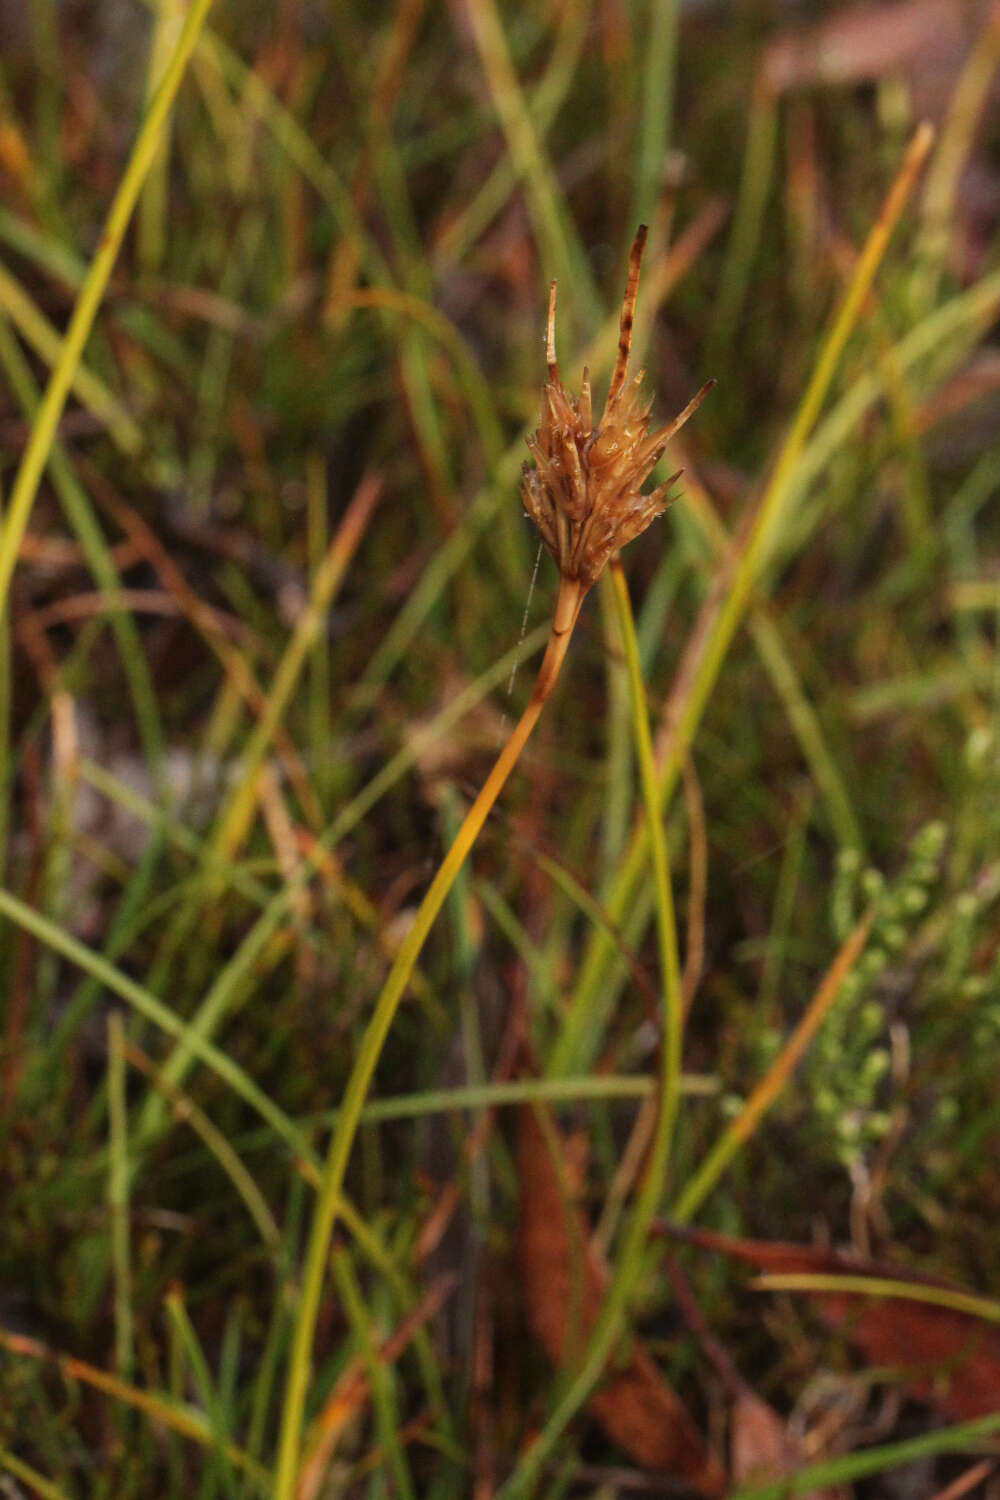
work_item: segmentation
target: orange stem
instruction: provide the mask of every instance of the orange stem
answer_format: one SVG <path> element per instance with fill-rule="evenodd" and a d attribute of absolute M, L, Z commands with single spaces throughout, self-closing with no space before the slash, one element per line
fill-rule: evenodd
<path fill-rule="evenodd" d="M 427 936 L 458 874 L 532 731 L 558 677 L 586 589 L 580 581 L 562 578 L 553 618 L 552 630 L 529 702 L 470 809 L 431 884 L 402 943 L 379 996 L 355 1058 L 334 1129 L 318 1193 L 310 1231 L 286 1385 L 273 1500 L 294 1500 L 301 1428 L 311 1366 L 312 1348 L 331 1236 L 340 1205 L 342 1185 L 371 1080 L 396 1013 Z"/>

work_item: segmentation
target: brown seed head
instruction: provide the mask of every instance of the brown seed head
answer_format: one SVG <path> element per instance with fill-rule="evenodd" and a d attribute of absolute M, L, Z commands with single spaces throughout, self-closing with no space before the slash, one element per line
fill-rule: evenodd
<path fill-rule="evenodd" d="M 651 401 L 641 396 L 642 370 L 626 384 L 628 359 L 641 260 L 648 230 L 640 224 L 630 253 L 628 279 L 622 307 L 618 354 L 600 423 L 593 425 L 589 373 L 585 368 L 580 395 L 573 398 L 560 382 L 555 351 L 555 281 L 550 288 L 546 349 L 549 376 L 543 391 L 539 429 L 527 442 L 536 467 L 523 466 L 522 499 L 563 577 L 590 588 L 612 555 L 641 533 L 669 504 L 668 491 L 680 471 L 645 495 L 641 488 L 661 457 L 668 442 L 693 413 L 715 383 L 709 381 L 681 413 L 664 428 L 649 434 Z"/>

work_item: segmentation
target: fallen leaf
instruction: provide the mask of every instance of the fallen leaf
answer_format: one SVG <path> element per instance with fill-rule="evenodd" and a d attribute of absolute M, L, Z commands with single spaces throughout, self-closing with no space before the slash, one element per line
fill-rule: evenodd
<path fill-rule="evenodd" d="M 955 0 L 902 0 L 898 3 L 841 8 L 814 25 L 783 29 L 765 49 L 763 60 L 764 75 L 775 93 L 821 84 L 840 84 L 872 80 L 921 65 L 954 70 L 965 48 L 967 31 L 961 5 Z"/>
<path fill-rule="evenodd" d="M 1000 1401 L 1000 1331 L 973 1315 L 900 1297 L 867 1298 L 855 1293 L 808 1293 L 824 1320 L 839 1331 L 870 1365 L 898 1367 L 908 1393 L 951 1419 L 964 1420 L 994 1413 Z M 860 1261 L 832 1251 L 786 1243 L 739 1239 L 703 1230 L 666 1228 L 672 1234 L 702 1248 L 718 1251 L 768 1272 L 838 1274 L 907 1282 L 915 1286 L 938 1288 L 948 1292 L 965 1291 L 951 1283 L 885 1262 Z"/>
<path fill-rule="evenodd" d="M 779 1477 L 795 1471 L 802 1463 L 802 1456 L 787 1431 L 786 1424 L 772 1408 L 747 1388 L 738 1393 L 733 1403 L 730 1421 L 730 1467 L 732 1480 L 737 1483 L 766 1480 Z"/>
<path fill-rule="evenodd" d="M 610 1279 L 607 1266 L 590 1244 L 588 1226 L 572 1202 L 571 1173 L 554 1163 L 548 1139 L 559 1140 L 554 1126 L 544 1133 L 533 1109 L 523 1108 L 519 1114 L 518 1153 L 520 1196 L 518 1247 L 527 1315 L 532 1331 L 553 1363 L 561 1366 L 569 1349 L 580 1350 L 596 1320 Z M 633 1337 L 623 1363 L 610 1372 L 588 1402 L 588 1410 L 612 1440 L 641 1468 L 680 1477 L 706 1497 L 721 1494 L 726 1482 L 722 1467 L 708 1448 L 689 1411 L 665 1380 L 648 1352 Z"/>
<path fill-rule="evenodd" d="M 737 1485 L 763 1483 L 795 1473 L 808 1462 L 800 1441 L 790 1432 L 786 1420 L 757 1395 L 741 1374 L 725 1346 L 713 1333 L 695 1298 L 687 1279 L 672 1256 L 668 1258 L 666 1267 L 682 1317 L 696 1340 L 703 1355 L 715 1368 L 721 1387 L 731 1398 L 729 1430 L 730 1477 Z M 825 1489 L 808 1492 L 802 1500 L 841 1500 L 841 1491 Z"/>

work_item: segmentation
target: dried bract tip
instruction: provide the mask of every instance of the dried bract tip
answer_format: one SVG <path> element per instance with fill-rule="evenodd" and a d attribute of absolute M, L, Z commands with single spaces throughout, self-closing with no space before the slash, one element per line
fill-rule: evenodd
<path fill-rule="evenodd" d="M 555 347 L 555 313 L 557 284 L 554 279 L 550 285 L 546 346 L 546 356 L 549 382 L 558 380 L 558 368 Z"/>
<path fill-rule="evenodd" d="M 640 225 L 633 243 L 622 309 L 618 352 L 604 411 L 598 424 L 593 425 L 589 374 L 585 369 L 580 397 L 572 397 L 560 382 L 555 351 L 555 282 L 550 289 L 546 344 L 548 379 L 543 391 L 539 429 L 527 442 L 536 468 L 523 467 L 522 499 L 563 577 L 589 589 L 614 553 L 643 532 L 667 506 L 669 489 L 677 475 L 644 495 L 642 487 L 672 437 L 684 425 L 715 383 L 710 380 L 670 424 L 650 435 L 649 429 L 651 401 L 643 402 L 640 389 L 643 372 L 625 385 L 641 259 L 647 231 Z"/>

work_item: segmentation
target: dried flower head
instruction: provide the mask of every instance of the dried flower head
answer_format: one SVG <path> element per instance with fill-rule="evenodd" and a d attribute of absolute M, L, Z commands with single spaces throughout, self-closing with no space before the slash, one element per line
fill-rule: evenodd
<path fill-rule="evenodd" d="M 555 281 L 550 288 L 546 347 L 548 379 L 543 391 L 539 429 L 527 442 L 536 467 L 523 466 L 522 499 L 564 579 L 574 581 L 584 593 L 595 581 L 612 555 L 640 534 L 667 507 L 669 489 L 681 471 L 646 494 L 641 490 L 669 441 L 695 411 L 715 382 L 709 381 L 673 421 L 652 434 L 648 433 L 652 400 L 641 397 L 642 370 L 626 385 L 627 368 L 641 260 L 647 236 L 646 225 L 640 225 L 631 248 L 627 283 L 622 308 L 617 356 L 603 413 L 596 427 L 593 422 L 589 372 L 584 368 L 581 394 L 571 397 L 560 381 L 555 350 Z"/>

